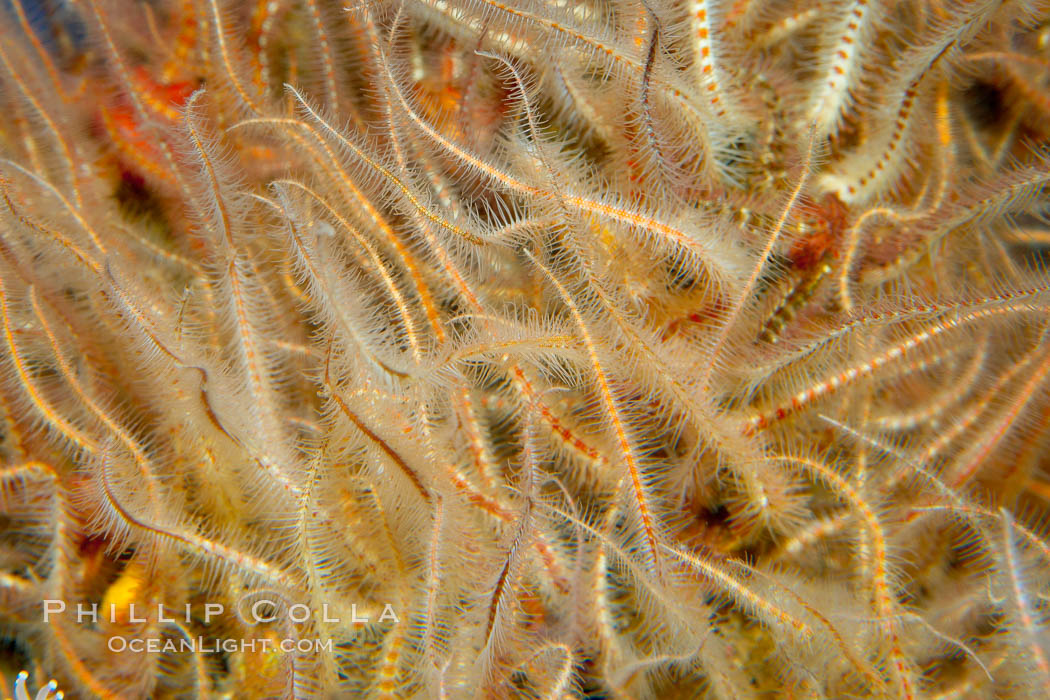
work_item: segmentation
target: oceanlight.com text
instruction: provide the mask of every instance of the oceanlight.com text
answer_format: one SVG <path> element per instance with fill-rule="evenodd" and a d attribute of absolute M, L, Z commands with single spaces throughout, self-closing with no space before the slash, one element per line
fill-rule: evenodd
<path fill-rule="evenodd" d="M 245 639 L 223 638 L 192 638 L 170 639 L 151 638 L 147 639 L 125 637 L 117 635 L 109 638 L 107 642 L 108 649 L 114 653 L 198 653 L 202 654 L 262 653 L 277 651 L 285 653 L 313 654 L 321 652 L 333 652 L 333 640 L 307 639 L 282 639 L 278 640 L 267 638 Z"/>

